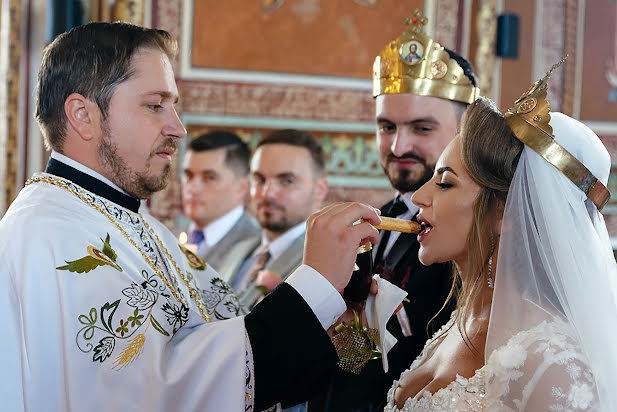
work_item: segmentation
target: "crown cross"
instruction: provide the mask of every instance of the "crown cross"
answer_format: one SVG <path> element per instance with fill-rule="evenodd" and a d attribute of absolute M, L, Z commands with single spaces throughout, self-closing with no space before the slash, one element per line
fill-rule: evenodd
<path fill-rule="evenodd" d="M 405 24 L 412 26 L 410 30 L 411 32 L 418 33 L 423 31 L 423 27 L 428 23 L 427 17 L 423 16 L 421 11 L 419 9 L 415 9 L 413 13 L 413 17 L 406 17 Z"/>

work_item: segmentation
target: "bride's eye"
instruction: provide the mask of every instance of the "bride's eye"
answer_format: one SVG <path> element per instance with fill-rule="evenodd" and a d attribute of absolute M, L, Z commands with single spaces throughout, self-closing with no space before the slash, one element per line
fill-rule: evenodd
<path fill-rule="evenodd" d="M 436 182 L 435 184 L 441 188 L 443 190 L 450 188 L 454 185 L 453 184 L 440 182 Z"/>

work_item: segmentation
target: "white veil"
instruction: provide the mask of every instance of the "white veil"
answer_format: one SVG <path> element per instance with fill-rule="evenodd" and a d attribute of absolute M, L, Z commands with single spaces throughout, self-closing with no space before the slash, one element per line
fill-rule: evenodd
<path fill-rule="evenodd" d="M 558 410 L 586 410 L 586 390 L 591 388 L 603 411 L 617 411 L 617 267 L 603 217 L 591 200 L 565 176 L 530 148 L 525 145 L 508 193 L 500 238 L 493 299 L 485 352 L 487 361 L 496 349 L 504 347 L 519 332 L 531 330 L 544 321 L 556 321 L 571 332 L 572 342 L 584 356 L 568 366 L 568 374 L 559 374 L 548 365 L 559 365 L 560 359 L 547 359 L 546 354 L 551 342 L 535 352 L 529 351 L 524 359 L 509 358 L 511 365 L 523 365 L 505 379 L 488 380 L 486 388 L 487 405 L 505 405 L 500 409 L 529 410 L 554 410 L 547 407 L 552 400 L 559 398 L 567 408 Z M 551 123 L 556 141 L 586 166 L 602 183 L 607 184 L 611 165 L 610 156 L 596 135 L 585 125 L 560 113 L 551 113 Z M 589 388 L 570 378 L 584 375 L 590 370 Z M 577 393 L 585 399 L 576 401 Z M 540 401 L 544 395 L 546 403 Z"/>

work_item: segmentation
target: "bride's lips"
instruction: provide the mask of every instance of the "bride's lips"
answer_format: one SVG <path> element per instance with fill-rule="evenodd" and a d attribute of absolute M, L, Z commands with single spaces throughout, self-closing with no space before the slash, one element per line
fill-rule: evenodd
<path fill-rule="evenodd" d="M 431 223 L 423 217 L 420 215 L 417 216 L 417 222 L 421 224 L 423 229 L 418 233 L 417 240 L 421 243 L 430 233 L 433 227 Z"/>

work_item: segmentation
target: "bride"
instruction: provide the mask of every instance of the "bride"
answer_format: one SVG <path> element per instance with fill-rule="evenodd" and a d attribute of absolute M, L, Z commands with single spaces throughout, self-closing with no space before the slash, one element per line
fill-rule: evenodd
<path fill-rule="evenodd" d="M 447 324 L 428 341 L 422 353 L 389 391 L 386 411 L 617 411 L 617 327 L 611 324 L 617 321 L 617 269 L 601 210 L 608 198 L 607 182 L 611 165 L 609 154 L 594 133 L 581 123 L 560 113 L 550 113 L 546 100 L 546 84 L 550 71 L 503 116 L 489 99 L 480 98 L 468 108 L 463 117 L 460 133 L 441 155 L 433 178 L 413 195 L 412 201 L 420 207 L 419 220 L 426 228 L 419 234 L 421 262 L 426 265 L 452 260 L 457 273 L 451 293 L 457 296 L 457 309 Z"/>

